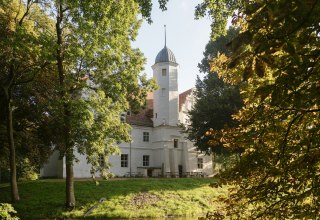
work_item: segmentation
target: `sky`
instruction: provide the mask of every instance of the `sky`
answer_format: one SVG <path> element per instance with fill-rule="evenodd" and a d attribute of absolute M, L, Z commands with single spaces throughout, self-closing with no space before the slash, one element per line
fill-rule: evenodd
<path fill-rule="evenodd" d="M 209 40 L 210 36 L 210 22 L 209 18 L 203 18 L 199 20 L 194 19 L 195 6 L 202 1 L 200 0 L 169 0 L 167 7 L 167 11 L 162 12 L 159 8 L 157 0 L 153 0 L 153 6 L 152 15 L 153 24 L 148 24 L 145 20 L 139 30 L 139 34 L 136 41 L 133 45 L 134 47 L 138 47 L 144 54 L 147 60 L 144 71 L 148 77 L 152 77 L 152 66 L 158 53 L 164 46 L 164 25 L 166 25 L 167 39 L 167 47 L 173 52 L 180 67 L 178 74 L 178 88 L 180 93 L 185 91 L 195 86 L 196 77 L 198 74 L 201 78 L 205 75 L 199 72 L 198 63 L 202 60 L 205 47 Z"/>

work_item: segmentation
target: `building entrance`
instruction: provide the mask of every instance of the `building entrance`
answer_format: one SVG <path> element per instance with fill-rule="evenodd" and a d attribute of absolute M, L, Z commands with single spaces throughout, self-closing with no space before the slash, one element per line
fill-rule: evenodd
<path fill-rule="evenodd" d="M 147 169 L 147 175 L 148 177 L 152 177 L 152 169 Z"/>
<path fill-rule="evenodd" d="M 181 165 L 178 166 L 179 177 L 181 178 L 183 174 L 183 166 Z"/>

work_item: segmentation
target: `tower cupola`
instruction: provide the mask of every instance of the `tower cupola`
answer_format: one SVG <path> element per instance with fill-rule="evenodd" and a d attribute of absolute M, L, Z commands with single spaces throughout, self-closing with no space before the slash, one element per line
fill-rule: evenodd
<path fill-rule="evenodd" d="M 155 63 L 168 62 L 177 63 L 176 60 L 174 53 L 166 46 L 158 53 L 157 57 L 156 55 Z"/>
<path fill-rule="evenodd" d="M 179 102 L 178 85 L 178 68 L 179 66 L 173 53 L 166 45 L 166 29 L 165 31 L 165 43 L 164 47 L 157 55 L 155 60 L 155 64 L 152 66 L 154 78 L 159 86 L 159 89 L 154 92 L 154 103 L 153 101 L 154 109 L 154 114 L 153 121 L 155 127 L 163 125 L 177 126 L 178 122 L 178 106 Z"/>

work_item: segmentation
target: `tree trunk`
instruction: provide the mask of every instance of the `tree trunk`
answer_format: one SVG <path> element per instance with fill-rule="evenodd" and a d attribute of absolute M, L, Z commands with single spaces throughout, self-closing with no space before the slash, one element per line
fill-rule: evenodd
<path fill-rule="evenodd" d="M 70 135 L 71 127 L 69 117 L 70 119 L 70 113 L 68 104 L 67 93 L 67 89 L 65 83 L 65 75 L 64 66 L 63 61 L 64 63 L 63 48 L 63 35 L 62 37 L 63 31 L 63 17 L 64 13 L 62 0 L 57 0 L 57 16 L 56 23 L 57 45 L 57 55 L 56 53 L 58 76 L 59 76 L 60 94 L 61 100 L 63 100 L 63 107 L 64 129 L 64 148 L 66 160 L 66 209 L 73 209 L 75 206 L 75 202 L 73 172 L 73 145 L 70 139 Z"/>
<path fill-rule="evenodd" d="M 75 206 L 75 202 L 74 185 L 73 166 L 73 149 L 71 148 L 69 148 L 66 153 L 66 207 L 70 209 L 71 208 L 72 210 Z"/>
<path fill-rule="evenodd" d="M 69 209 L 73 209 L 75 206 L 74 182 L 73 165 L 73 157 L 74 159 L 73 150 L 73 143 L 70 139 L 71 128 L 70 121 L 70 117 L 71 117 L 68 104 L 64 102 L 64 127 L 65 143 L 66 155 L 65 153 L 66 161 L 66 208 Z"/>
<path fill-rule="evenodd" d="M 16 174 L 15 150 L 15 149 L 13 133 L 13 118 L 12 113 L 11 98 L 9 89 L 8 88 L 5 92 L 6 100 L 6 122 L 7 134 L 9 149 L 10 153 L 9 157 L 10 167 L 10 174 L 11 194 L 11 198 L 13 203 L 19 201 L 20 199 L 18 191 L 17 181 Z"/>

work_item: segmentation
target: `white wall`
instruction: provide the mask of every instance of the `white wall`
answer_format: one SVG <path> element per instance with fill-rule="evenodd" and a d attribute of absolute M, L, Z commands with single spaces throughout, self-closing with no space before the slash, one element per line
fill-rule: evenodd
<path fill-rule="evenodd" d="M 49 158 L 47 162 L 48 163 L 43 164 L 43 166 L 40 170 L 40 176 L 45 177 L 58 177 L 58 167 L 59 151 L 54 151 L 50 157 Z"/>
<path fill-rule="evenodd" d="M 143 167 L 143 155 L 150 155 L 150 162 L 149 167 L 155 167 L 162 168 L 163 165 L 166 172 L 178 172 L 178 166 L 182 164 L 184 172 L 205 172 L 209 175 L 212 174 L 212 163 L 211 156 L 199 155 L 191 142 L 185 140 L 184 136 L 180 132 L 180 128 L 173 126 L 144 127 L 140 126 L 133 126 L 132 133 L 133 143 L 120 143 L 120 149 L 122 154 L 128 154 L 128 167 L 121 167 L 121 159 L 120 155 L 114 156 L 110 156 L 108 161 L 111 165 L 110 172 L 111 172 L 118 176 L 128 175 L 131 166 L 131 173 L 146 172 L 146 169 L 142 169 L 138 167 Z M 58 160 L 59 152 L 55 152 L 51 157 L 48 163 L 43 168 L 41 172 L 41 176 L 56 176 L 65 178 L 65 161 Z M 91 165 L 87 163 L 86 156 L 75 153 L 76 156 L 79 161 L 78 163 L 74 163 L 74 178 L 87 178 L 91 177 L 90 171 Z M 197 169 L 197 157 L 200 156 L 204 158 L 204 165 L 203 169 Z M 143 132 L 149 132 L 149 142 L 143 142 Z M 173 139 L 179 139 L 178 148 L 174 148 L 174 144 Z M 131 149 L 131 156 L 130 153 L 130 147 Z"/>
<path fill-rule="evenodd" d="M 78 152 L 74 152 L 74 154 L 77 160 L 77 162 L 74 162 L 73 166 L 74 172 L 74 177 L 77 178 L 86 178 L 91 177 L 91 172 L 90 174 L 91 168 L 91 164 L 88 163 L 86 157 L 86 155 L 79 154 Z M 63 178 L 67 177 L 66 176 L 65 169 L 66 164 L 64 159 L 64 162 L 63 171 L 64 169 Z"/>
<path fill-rule="evenodd" d="M 180 123 L 186 124 L 190 124 L 189 120 L 188 111 L 190 111 L 192 108 L 196 100 L 194 96 L 194 92 L 192 91 L 186 98 L 185 102 L 183 103 L 181 107 L 181 111 L 179 113 L 179 119 Z"/>
<path fill-rule="evenodd" d="M 164 125 L 163 124 L 167 125 L 176 126 L 178 122 L 178 107 L 179 103 L 178 84 L 178 64 L 167 62 L 157 63 L 152 66 L 153 70 L 153 76 L 159 86 L 158 90 L 154 91 L 154 126 Z M 166 76 L 162 76 L 162 69 L 166 69 Z"/>

